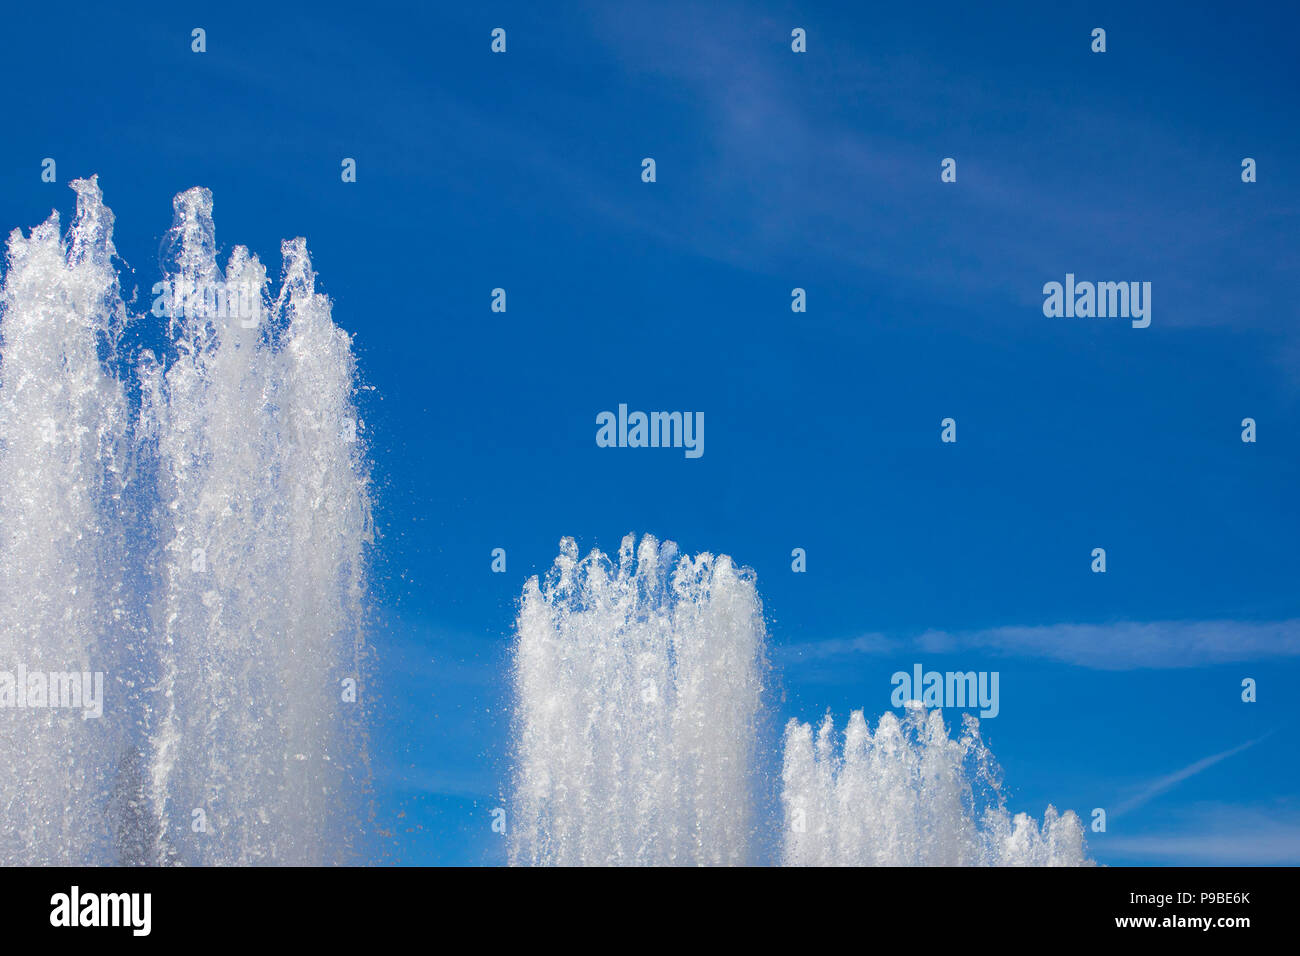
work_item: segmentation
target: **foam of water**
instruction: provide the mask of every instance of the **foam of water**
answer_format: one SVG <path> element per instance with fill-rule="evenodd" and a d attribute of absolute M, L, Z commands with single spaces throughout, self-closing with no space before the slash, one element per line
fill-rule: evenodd
<path fill-rule="evenodd" d="M 332 322 L 329 301 L 317 292 L 303 240 L 285 241 L 282 290 L 270 300 L 265 268 L 244 247 L 234 247 L 224 272 L 217 266 L 211 194 L 196 188 L 176 197 L 163 277 L 184 295 L 220 284 L 255 288 L 253 321 L 222 312 L 215 299 L 193 294 L 169 321 L 163 358 L 144 349 L 133 364 L 118 351 L 128 317 L 113 264 L 112 218 L 93 179 L 77 182 L 78 215 L 65 241 L 56 214 L 26 237 L 11 235 L 0 329 L 0 665 L 106 671 L 104 716 L 100 721 L 53 710 L 1 710 L 0 763 L 16 772 L 0 782 L 0 862 L 317 863 L 346 859 L 355 849 L 366 770 L 361 705 L 342 701 L 341 681 L 362 678 L 361 616 L 369 517 L 368 472 L 353 401 L 355 370 L 350 338 Z"/>
<path fill-rule="evenodd" d="M 535 576 L 524 586 L 515 651 L 516 742 L 511 861 L 532 864 L 722 864 L 754 861 L 756 741 L 764 674 L 762 611 L 752 573 L 736 568 L 727 556 L 678 556 L 675 544 L 645 536 L 638 546 L 630 535 L 623 540 L 615 564 L 597 550 L 580 561 L 574 540 L 563 539 L 555 565 L 541 586 Z"/>
<path fill-rule="evenodd" d="M 1002 798 L 999 772 L 981 738 L 977 719 L 966 715 L 961 737 L 951 738 L 939 710 L 909 709 L 901 720 L 892 713 L 883 714 L 873 735 L 860 710 L 851 714 L 840 751 L 835 747 L 833 721 L 828 714 L 814 736 L 811 725 L 792 720 L 786 727 L 782 801 L 786 823 L 783 861 L 786 865 L 865 866 L 1084 865 L 1083 828 L 1072 810 L 1060 815 L 1049 805 L 1041 826 L 1025 813 L 1010 817 Z"/>

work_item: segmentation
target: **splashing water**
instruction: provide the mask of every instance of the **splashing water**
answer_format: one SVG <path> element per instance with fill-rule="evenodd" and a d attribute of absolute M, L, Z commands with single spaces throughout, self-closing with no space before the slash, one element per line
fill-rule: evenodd
<path fill-rule="evenodd" d="M 1062 815 L 1049 805 L 1041 827 L 1025 813 L 1010 817 L 1002 801 L 999 772 L 981 738 L 977 719 L 966 714 L 961 738 L 951 739 L 940 712 L 910 708 L 901 720 L 890 712 L 882 715 L 873 736 L 860 710 L 852 713 L 845 731 L 842 753 L 835 753 L 833 719 L 828 714 L 814 737 L 811 726 L 792 719 L 786 727 L 782 801 L 786 820 L 783 861 L 786 865 L 923 866 L 1022 865 L 1087 865 L 1081 822 L 1071 810 Z"/>
<path fill-rule="evenodd" d="M 516 864 L 720 864 L 753 862 L 757 733 L 764 668 L 762 611 L 752 573 L 735 568 L 727 556 L 678 557 L 675 544 L 644 536 L 633 557 L 634 536 L 623 539 L 616 567 L 598 550 L 579 561 L 576 543 L 567 537 L 544 584 L 530 578 L 523 591 L 514 663 L 517 744 L 510 858 Z"/>
<path fill-rule="evenodd" d="M 842 753 L 835 753 L 829 716 L 814 738 L 810 726 L 792 720 L 786 730 L 780 817 L 774 805 L 765 813 L 760 748 L 766 634 L 754 575 L 723 556 L 678 557 L 675 545 L 646 536 L 637 547 L 632 536 L 623 539 L 616 566 L 598 550 L 579 561 L 576 543 L 568 537 L 543 585 L 532 577 L 523 590 L 514 652 L 515 754 L 510 860 L 514 864 L 740 864 L 761 862 L 777 852 L 786 865 L 1086 865 L 1082 828 L 1075 814 L 1047 810 L 1041 828 L 1024 813 L 1011 819 L 1002 802 L 998 770 L 971 717 L 960 739 L 950 739 L 940 712 L 884 715 L 872 736 L 860 711 L 851 716 Z"/>
<path fill-rule="evenodd" d="M 332 323 L 329 300 L 318 294 L 303 240 L 285 241 L 282 291 L 270 301 L 265 268 L 244 247 L 234 247 L 223 272 L 217 265 L 211 194 L 196 188 L 177 197 L 163 272 L 172 292 L 166 361 L 143 349 L 133 369 L 119 349 L 128 320 L 112 258 L 112 218 L 94 178 L 77 182 L 77 217 L 65 241 L 56 214 L 25 238 L 16 230 L 10 238 L 0 329 L 0 668 L 105 672 L 103 718 L 52 709 L 0 708 L 0 764 L 14 771 L 0 782 L 0 863 L 323 863 L 351 858 L 360 837 L 361 801 L 368 774 L 361 705 L 344 700 L 343 681 L 363 678 L 362 611 L 370 514 L 368 469 L 353 403 L 355 371 L 350 338 Z M 212 289 L 252 289 L 236 315 Z"/>
<path fill-rule="evenodd" d="M 125 321 L 112 265 L 112 215 L 99 204 L 95 184 L 77 183 L 77 226 L 63 243 L 57 213 L 25 238 L 16 229 L 10 238 L 7 276 L 3 287 L 0 366 L 0 669 L 15 675 L 20 667 L 40 673 L 104 670 L 127 617 L 126 599 L 113 584 L 121 564 L 123 521 L 118 505 L 127 481 L 129 455 L 125 439 L 129 416 L 123 387 L 101 364 L 100 353 L 113 350 Z M 119 728 L 72 713 L 37 707 L 19 709 L 10 702 L 0 713 L 0 862 L 41 864 L 69 863 L 104 854 L 112 838 L 96 797 L 109 785 L 121 737 Z"/>

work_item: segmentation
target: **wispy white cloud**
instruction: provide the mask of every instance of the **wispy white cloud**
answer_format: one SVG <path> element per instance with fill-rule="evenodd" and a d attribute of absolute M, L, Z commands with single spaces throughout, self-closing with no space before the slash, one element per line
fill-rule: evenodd
<path fill-rule="evenodd" d="M 1118 622 L 1103 624 L 1058 624 L 1039 626 L 1011 626 L 961 632 L 931 630 L 912 637 L 893 637 L 873 632 L 858 638 L 821 641 L 786 646 L 777 653 L 789 666 L 854 654 L 885 655 L 909 652 L 948 653 L 965 650 L 982 650 L 1005 655 L 1052 660 L 1100 670 L 1126 670 L 1142 668 L 1186 668 L 1241 661 L 1300 656 L 1300 618 L 1268 622 L 1231 621 L 1194 621 Z"/>
<path fill-rule="evenodd" d="M 1155 779 L 1134 796 L 1122 802 L 1111 811 L 1112 818 L 1134 810 L 1186 780 L 1231 757 L 1251 747 L 1272 734 L 1270 733 L 1245 742 L 1227 750 L 1200 759 L 1170 774 Z"/>
<path fill-rule="evenodd" d="M 1261 807 L 1224 804 L 1197 805 L 1176 817 L 1174 826 L 1161 831 L 1132 836 L 1123 835 L 1122 828 L 1114 828 L 1106 835 L 1092 835 L 1089 846 L 1102 857 L 1184 865 L 1294 865 L 1300 862 L 1300 812 L 1292 807 Z"/>
<path fill-rule="evenodd" d="M 1249 223 L 1250 236 L 1277 236 L 1271 259 L 1246 266 L 1223 251 L 1244 247 L 1239 209 L 1203 203 L 1190 207 L 1179 189 L 1146 189 L 1116 204 L 1109 184 L 1041 160 L 1061 138 L 1081 129 L 1107 129 L 1114 141 L 1136 144 L 1180 169 L 1202 169 L 1203 151 L 1185 142 L 1186 131 L 1145 111 L 1106 110 L 1043 93 L 1015 102 L 1015 108 L 1037 117 L 1031 128 L 1019 127 L 998 145 L 995 120 L 1007 110 L 1006 90 L 953 72 L 950 64 L 922 50 L 861 57 L 821 36 L 818 57 L 835 57 L 834 84 L 860 99 L 860 109 L 840 113 L 815 93 L 827 78 L 787 51 L 789 24 L 779 17 L 763 17 L 742 3 L 686 5 L 668 17 L 658 5 L 630 15 L 592 8 L 592 35 L 633 81 L 672 91 L 684 128 L 708 130 L 689 171 L 665 167 L 699 210 L 717 210 L 713 216 L 682 216 L 680 207 L 663 204 L 657 213 L 637 207 L 638 227 L 704 255 L 748 267 L 809 255 L 897 282 L 909 282 L 935 299 L 962 304 L 977 296 L 1041 307 L 1041 282 L 1068 269 L 1145 262 L 1147 275 L 1212 275 L 1191 294 L 1174 287 L 1164 300 L 1162 324 L 1244 326 L 1295 314 L 1284 292 L 1297 255 L 1285 232 L 1295 213 L 1288 207 Z M 937 130 L 933 123 L 955 102 L 955 113 L 979 128 L 982 150 L 962 157 L 961 191 L 939 191 L 936 140 L 970 141 L 970 130 Z M 980 222 L 982 239 L 974 248 L 963 230 L 931 231 L 933 248 L 919 256 L 914 241 L 919 224 Z"/>
<path fill-rule="evenodd" d="M 820 660 L 853 654 L 886 655 L 900 648 L 900 642 L 883 634 L 871 633 L 848 639 L 830 640 L 788 646 L 777 649 L 777 654 L 789 660 Z"/>

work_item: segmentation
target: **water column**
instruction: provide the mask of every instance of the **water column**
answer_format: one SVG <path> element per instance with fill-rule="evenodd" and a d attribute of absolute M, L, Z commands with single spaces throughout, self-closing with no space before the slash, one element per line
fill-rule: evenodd
<path fill-rule="evenodd" d="M 541 585 L 535 576 L 524 586 L 514 656 L 516 746 L 510 856 L 513 863 L 563 865 L 736 864 L 754 862 L 758 786 L 756 752 L 765 666 L 762 611 L 752 572 L 736 568 L 727 556 L 678 556 L 675 544 L 645 536 L 637 547 L 631 535 L 623 539 L 616 565 L 597 550 L 581 561 L 574 540 L 564 539 L 553 569 Z"/>
<path fill-rule="evenodd" d="M 168 282 L 176 357 L 167 369 L 147 357 L 142 366 L 144 434 L 152 435 L 158 463 L 163 571 L 155 630 L 161 666 L 158 722 L 152 731 L 151 792 L 158 823 L 156 854 L 158 862 L 314 864 L 347 860 L 358 835 L 365 756 L 360 735 L 362 702 L 350 700 L 348 684 L 362 680 L 361 616 L 369 515 L 368 477 L 353 399 L 355 369 L 350 337 L 331 322 L 329 301 L 318 293 L 303 240 L 285 242 L 283 290 L 273 304 L 265 301 L 266 269 L 242 247 L 235 247 L 223 276 L 216 264 L 211 194 L 196 188 L 176 198 Z"/>
<path fill-rule="evenodd" d="M 10 239 L 0 318 L 0 706 L 0 863 L 329 863 L 356 859 L 367 823 L 366 650 L 362 629 L 370 529 L 370 483 L 363 428 L 355 410 L 356 370 L 350 337 L 335 325 L 301 239 L 284 243 L 281 292 L 271 300 L 264 266 L 241 246 L 218 268 L 211 194 L 197 187 L 176 197 L 174 223 L 164 243 L 162 295 L 150 301 L 148 315 L 130 316 L 119 295 L 112 240 L 113 219 L 94 180 L 76 182 L 78 215 L 65 239 L 56 214 L 25 238 L 17 230 Z M 84 720 L 82 711 L 5 704 L 5 675 L 19 670 L 104 673 L 103 717 Z M 165 349 L 125 355 L 122 336 L 129 322 L 152 323 Z"/>
<path fill-rule="evenodd" d="M 1027 814 L 1009 815 L 1002 795 L 1000 771 L 980 736 L 978 720 L 967 715 L 960 737 L 950 737 L 940 711 L 909 707 L 901 719 L 891 712 L 882 716 L 873 735 L 861 711 L 853 712 L 844 731 L 842 749 L 836 746 L 833 721 L 828 714 L 814 735 L 811 725 L 791 719 L 786 728 L 782 802 L 785 817 L 783 862 L 787 865 L 869 866 L 1087 865 L 1081 822 L 1071 810 L 1062 815 L 1049 805 L 1041 826 Z"/>
<path fill-rule="evenodd" d="M 20 669 L 40 673 L 105 673 L 105 716 L 86 720 L 81 710 L 22 705 L 12 684 L 0 718 L 0 864 L 90 863 L 110 857 L 111 832 L 104 810 L 129 717 L 122 703 L 121 668 L 131 597 L 120 588 L 126 556 L 121 502 L 129 476 L 128 413 L 124 387 L 110 367 L 125 319 L 113 265 L 112 214 L 103 205 L 94 179 L 76 181 L 77 213 L 65 240 L 57 212 L 25 237 L 16 229 L 10 237 L 0 319 L 0 670 L 16 677 Z"/>

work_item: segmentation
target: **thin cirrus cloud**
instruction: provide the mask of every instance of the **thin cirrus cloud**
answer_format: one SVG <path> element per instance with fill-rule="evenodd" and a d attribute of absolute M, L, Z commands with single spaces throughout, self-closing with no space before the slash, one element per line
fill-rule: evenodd
<path fill-rule="evenodd" d="M 1108 854 L 1114 857 L 1141 859 L 1165 864 L 1234 865 L 1293 865 L 1300 860 L 1300 813 L 1293 807 L 1209 804 L 1178 810 L 1168 820 L 1174 825 L 1133 837 L 1114 834 L 1092 838 L 1097 846 L 1102 839 Z"/>
<path fill-rule="evenodd" d="M 974 296 L 1037 310 L 1044 279 L 1077 268 L 1135 268 L 1162 284 L 1162 325 L 1290 325 L 1294 307 L 1284 291 L 1297 259 L 1291 200 L 1279 200 L 1273 213 L 1252 217 L 1221 195 L 1207 201 L 1202 181 L 1235 183 L 1240 169 L 1187 142 L 1187 117 L 1153 115 L 1141 108 L 1097 109 L 1057 87 L 1010 97 L 979 75 L 965 75 L 930 54 L 844 46 L 823 34 L 811 67 L 788 51 L 789 24 L 780 16 L 758 18 L 740 5 L 714 4 L 665 19 L 658 7 L 631 18 L 594 15 L 593 34 L 634 87 L 646 91 L 669 90 L 679 127 L 702 141 L 659 167 L 661 181 L 684 193 L 689 211 L 671 202 L 636 208 L 638 226 L 662 239 L 747 268 L 810 256 L 921 288 L 931 298 L 966 304 Z M 1096 156 L 1061 157 L 1058 144 L 1080 130 L 1105 130 L 1106 140 L 1134 144 L 1142 156 L 1161 156 L 1176 175 L 1148 180 L 1116 201 L 1111 180 L 1091 169 Z M 939 159 L 949 154 L 960 160 L 961 186 L 939 185 Z M 833 69 L 836 87 L 851 91 L 854 108 L 827 96 L 820 70 Z M 1009 109 L 1035 118 L 1030 126 L 999 133 Z M 1190 273 L 1214 279 L 1188 290 L 1172 279 Z M 1255 243 L 1270 251 L 1261 259 Z"/>
<path fill-rule="evenodd" d="M 937 653 L 977 650 L 1014 656 L 1045 659 L 1100 670 L 1129 670 L 1143 668 L 1187 668 L 1242 661 L 1300 656 L 1300 618 L 1268 622 L 1218 621 L 1192 621 L 1120 622 L 1104 624 L 1058 624 L 1042 626 L 1010 626 L 960 632 L 931 630 L 910 638 L 897 638 L 875 632 L 852 638 L 788 645 L 777 653 L 789 664 L 812 663 L 854 655 L 884 656 L 906 651 Z"/>
<path fill-rule="evenodd" d="M 1273 731 L 1259 737 L 1246 741 L 1229 749 L 1200 759 L 1174 772 L 1154 780 L 1132 797 L 1118 804 L 1111 813 L 1112 818 L 1130 812 L 1142 806 L 1186 780 L 1203 772 L 1219 763 L 1248 749 L 1271 735 Z"/>

